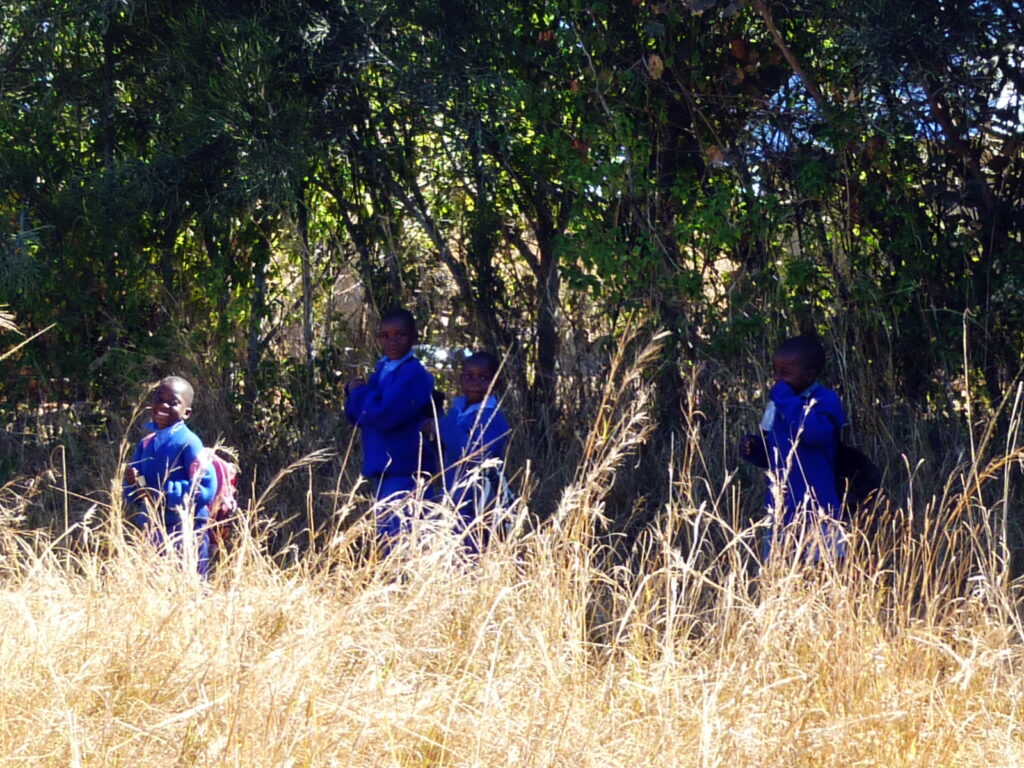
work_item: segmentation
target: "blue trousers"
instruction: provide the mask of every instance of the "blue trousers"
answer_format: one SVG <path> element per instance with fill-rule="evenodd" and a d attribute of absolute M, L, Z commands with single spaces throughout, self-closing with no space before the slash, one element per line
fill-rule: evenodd
<path fill-rule="evenodd" d="M 774 525 L 765 531 L 762 541 L 762 562 L 767 562 L 775 551 L 789 547 L 794 547 L 794 554 L 799 554 L 805 562 L 817 563 L 824 559 L 838 562 L 846 557 L 848 546 L 845 534 L 839 521 L 830 515 L 822 513 L 803 513 L 812 516 L 810 520 L 795 520 L 786 525 Z M 816 522 L 818 530 L 813 530 Z M 802 549 L 796 552 L 798 546 Z"/>
<path fill-rule="evenodd" d="M 377 484 L 375 497 L 378 503 L 387 501 L 390 506 L 376 510 L 376 538 L 383 554 L 388 554 L 397 539 L 410 531 L 413 505 L 399 505 L 403 497 L 409 497 L 417 486 L 417 477 L 410 475 L 386 475 L 378 478 L 369 478 Z M 424 491 L 423 499 L 429 501 L 433 499 L 432 489 L 428 486 Z"/>
<path fill-rule="evenodd" d="M 147 533 L 149 540 L 164 552 L 173 547 L 179 555 L 183 550 L 184 540 L 181 517 L 174 511 L 165 512 L 165 524 L 164 529 L 152 524 L 144 509 L 133 515 L 132 521 L 136 526 Z M 197 573 L 205 579 L 209 577 L 210 535 L 207 525 L 208 521 L 206 517 L 199 517 L 194 519 L 197 548 Z"/>

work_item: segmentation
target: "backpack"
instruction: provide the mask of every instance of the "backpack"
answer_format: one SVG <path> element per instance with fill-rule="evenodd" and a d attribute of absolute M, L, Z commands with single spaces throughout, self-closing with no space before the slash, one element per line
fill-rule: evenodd
<path fill-rule="evenodd" d="M 841 429 L 834 417 L 830 414 L 823 412 L 834 425 L 836 437 L 835 464 L 836 486 L 840 498 L 844 500 L 844 511 L 851 519 L 862 508 L 874 502 L 882 491 L 882 472 L 865 453 L 854 447 L 843 442 L 841 436 Z"/>
<path fill-rule="evenodd" d="M 207 528 L 210 535 L 210 557 L 212 558 L 220 549 L 224 548 L 237 521 L 239 505 L 237 495 L 237 480 L 240 468 L 235 461 L 235 457 L 225 449 L 218 449 L 226 455 L 221 455 L 216 448 L 204 448 L 204 460 L 208 462 L 217 479 L 218 490 L 210 505 L 210 514 Z"/>

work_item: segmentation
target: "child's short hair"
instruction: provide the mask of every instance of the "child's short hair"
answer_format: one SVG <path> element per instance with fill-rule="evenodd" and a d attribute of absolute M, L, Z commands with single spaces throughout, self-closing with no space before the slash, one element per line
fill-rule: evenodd
<path fill-rule="evenodd" d="M 824 367 L 826 358 L 824 349 L 816 337 L 808 335 L 801 335 L 784 340 L 775 351 L 775 356 L 796 356 L 816 374 L 820 373 Z"/>
<path fill-rule="evenodd" d="M 183 377 L 175 375 L 169 375 L 160 380 L 157 386 L 168 386 L 174 388 L 180 389 L 182 394 L 187 398 L 189 407 L 194 403 L 194 390 L 191 384 Z"/>
<path fill-rule="evenodd" d="M 501 365 L 499 358 L 491 352 L 485 351 L 477 351 L 465 358 L 462 363 L 463 367 L 471 363 L 480 363 L 485 364 L 493 376 L 497 375 Z"/>
<path fill-rule="evenodd" d="M 417 333 L 417 327 L 415 318 L 409 310 L 395 306 L 385 312 L 380 319 L 380 326 L 387 322 L 399 322 L 406 326 L 406 327 L 414 337 Z"/>

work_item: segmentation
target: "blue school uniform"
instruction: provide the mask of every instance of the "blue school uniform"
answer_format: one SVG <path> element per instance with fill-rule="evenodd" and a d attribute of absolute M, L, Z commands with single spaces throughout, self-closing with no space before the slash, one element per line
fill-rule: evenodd
<path fill-rule="evenodd" d="M 362 474 L 374 483 L 378 500 L 414 490 L 419 473 L 432 473 L 436 471 L 436 459 L 421 435 L 420 428 L 430 412 L 433 378 L 411 352 L 399 360 L 381 359 L 366 384 L 353 389 L 346 398 L 345 413 L 347 420 L 361 430 L 363 445 Z M 401 520 L 392 513 L 381 512 L 377 520 L 378 535 L 385 543 L 398 535 L 401 528 Z"/>
<path fill-rule="evenodd" d="M 499 407 L 496 397 L 490 396 L 483 402 L 467 406 L 465 396 L 455 397 L 449 410 L 439 421 L 439 433 L 443 448 L 445 490 L 455 503 L 462 521 L 463 531 L 497 496 L 501 486 L 501 467 L 491 467 L 481 473 L 473 470 L 489 459 L 503 460 L 510 429 L 509 424 Z M 475 552 L 475 542 L 467 538 L 467 546 Z"/>
<path fill-rule="evenodd" d="M 823 531 L 829 541 L 834 542 L 833 553 L 841 557 L 845 552 L 841 531 L 832 522 L 841 517 L 841 500 L 836 486 L 835 457 L 839 430 L 846 421 L 840 399 L 834 391 L 816 382 L 802 392 L 796 393 L 788 383 L 779 380 L 770 391 L 770 402 L 761 425 L 767 451 L 768 468 L 779 481 L 782 492 L 783 527 L 802 520 L 798 515 L 818 513 L 826 517 Z M 769 511 L 777 508 L 771 482 L 768 484 L 765 503 Z M 771 545 L 770 537 L 765 543 L 766 555 Z"/>
<path fill-rule="evenodd" d="M 137 485 L 123 485 L 124 498 L 132 507 L 132 522 L 140 528 L 146 528 L 152 522 L 140 491 L 140 485 L 155 492 L 159 498 L 157 508 L 162 510 L 164 531 L 180 550 L 182 525 L 181 513 L 186 504 L 193 504 L 194 528 L 198 541 L 198 572 L 207 575 L 209 562 L 209 534 L 207 527 L 210 511 L 209 506 L 218 491 L 216 475 L 209 467 L 202 442 L 183 422 L 179 421 L 163 429 L 157 429 L 154 422 L 145 426 L 153 432 L 141 440 L 134 452 L 130 466 L 134 468 L 140 480 Z M 153 533 L 156 543 L 162 543 L 164 532 L 154 529 Z"/>

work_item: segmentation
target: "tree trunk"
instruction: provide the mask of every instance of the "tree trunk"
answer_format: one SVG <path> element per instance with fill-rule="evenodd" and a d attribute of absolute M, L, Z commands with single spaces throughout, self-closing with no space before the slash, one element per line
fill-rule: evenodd
<path fill-rule="evenodd" d="M 243 388 L 244 399 L 243 404 L 246 423 L 254 425 L 255 407 L 260 394 L 259 381 L 259 369 L 264 349 L 262 334 L 262 328 L 266 312 L 267 273 L 270 260 L 270 250 L 269 241 L 261 227 L 255 225 L 252 235 L 253 239 L 251 261 L 253 276 L 253 284 L 250 305 L 245 376 Z"/>
<path fill-rule="evenodd" d="M 312 311 L 313 300 L 312 269 L 308 230 L 309 212 L 305 197 L 306 193 L 306 184 L 301 184 L 297 198 L 297 225 L 300 242 L 302 296 L 302 320 L 305 366 L 309 384 L 314 384 L 314 347 Z"/>

